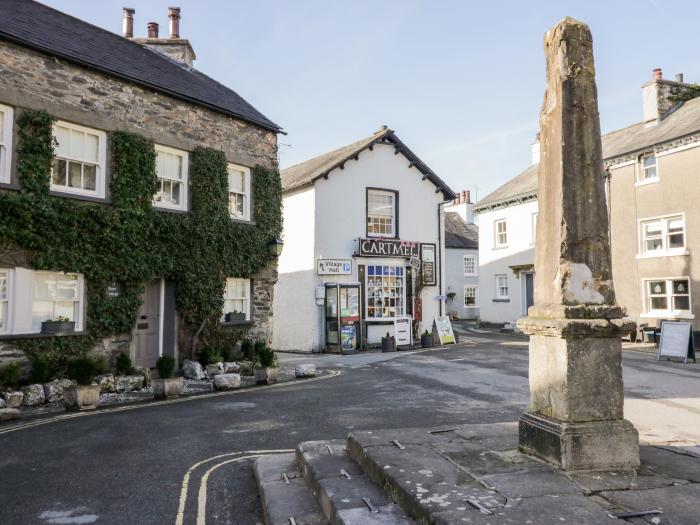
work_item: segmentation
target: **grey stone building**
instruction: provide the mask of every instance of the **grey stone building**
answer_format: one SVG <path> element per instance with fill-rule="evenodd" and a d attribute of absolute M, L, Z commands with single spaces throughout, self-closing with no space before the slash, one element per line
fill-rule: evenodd
<path fill-rule="evenodd" d="M 478 226 L 468 219 L 473 216 L 471 209 L 473 205 L 469 198 L 469 191 L 461 193 L 445 211 L 445 258 L 446 306 L 447 314 L 456 319 L 479 319 L 479 289 Z"/>
<path fill-rule="evenodd" d="M 195 54 L 189 42 L 179 36 L 180 9 L 170 8 L 170 37 L 160 39 L 157 24 L 149 24 L 149 38 L 133 38 L 133 9 L 124 9 L 124 36 L 117 35 L 31 0 L 4 0 L 0 6 L 0 193 L 23 191 L 17 171 L 17 145 L 21 142 L 17 123 L 26 110 L 44 110 L 54 118 L 53 133 L 56 144 L 49 191 L 51 198 L 79 201 L 89 206 L 112 207 L 114 132 L 134 132 L 155 142 L 158 188 L 152 202 L 159 213 L 185 215 L 191 212 L 192 186 L 188 171 L 191 153 L 196 148 L 211 148 L 223 152 L 228 163 L 230 219 L 255 231 L 256 208 L 252 196 L 255 166 L 277 171 L 277 135 L 281 129 L 235 92 L 192 67 Z M 82 275 L 59 267 L 37 271 L 23 251 L 12 248 L 12 239 L 3 239 L 0 255 L 0 362 L 21 358 L 21 353 L 1 341 L 43 337 L 41 321 L 62 317 L 74 323 L 74 334 L 84 333 L 88 327 L 86 291 L 92 284 Z M 109 353 L 127 350 L 135 364 L 152 367 L 160 354 L 185 357 L 189 336 L 178 331 L 180 314 L 174 304 L 178 283 L 157 275 L 145 285 L 137 322 L 130 333 L 116 334 L 97 343 Z M 253 277 L 226 276 L 224 305 L 230 315 L 222 314 L 221 322 L 242 327 L 254 338 L 271 339 L 272 291 L 277 278 L 276 260 L 272 258 Z M 119 294 L 117 285 L 105 292 Z"/>

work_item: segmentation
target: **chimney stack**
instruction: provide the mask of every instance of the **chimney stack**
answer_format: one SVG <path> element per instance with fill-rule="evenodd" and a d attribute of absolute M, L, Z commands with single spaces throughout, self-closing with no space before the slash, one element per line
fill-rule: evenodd
<path fill-rule="evenodd" d="M 656 80 L 662 80 L 662 69 L 660 68 L 655 68 L 653 71 L 653 79 Z"/>
<path fill-rule="evenodd" d="M 662 68 L 655 68 L 652 72 L 652 79 L 642 85 L 643 95 L 643 109 L 644 123 L 647 125 L 655 125 L 678 108 L 683 102 L 673 101 L 674 97 L 680 95 L 691 86 L 685 83 L 683 74 L 680 73 L 675 76 L 675 80 L 663 79 Z"/>
<path fill-rule="evenodd" d="M 133 21 L 134 17 L 135 9 L 127 7 L 123 7 L 123 36 L 126 38 L 133 38 Z"/>
<path fill-rule="evenodd" d="M 156 22 L 149 22 L 147 25 L 147 30 L 148 38 L 151 39 L 155 39 L 159 38 L 159 24 Z"/>
<path fill-rule="evenodd" d="M 180 37 L 179 25 L 181 16 L 179 7 L 169 7 L 168 10 L 169 25 L 170 37 L 172 39 L 179 39 Z"/>
<path fill-rule="evenodd" d="M 685 82 L 684 81 L 684 77 L 683 73 L 677 73 L 676 76 L 676 82 L 681 83 Z"/>

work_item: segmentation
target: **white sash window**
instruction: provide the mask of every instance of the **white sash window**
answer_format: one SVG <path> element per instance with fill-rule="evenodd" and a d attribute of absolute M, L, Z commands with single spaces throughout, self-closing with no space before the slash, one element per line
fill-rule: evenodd
<path fill-rule="evenodd" d="M 54 126 L 54 136 L 57 142 L 51 173 L 51 190 L 58 192 L 104 198 L 105 192 L 106 134 L 101 131 L 65 122 L 58 121 Z"/>
<path fill-rule="evenodd" d="M 0 105 L 0 183 L 10 183 L 10 177 L 12 150 L 12 135 L 13 113 L 13 109 L 6 106 Z"/>
<path fill-rule="evenodd" d="M 251 175 L 250 168 L 233 164 L 228 164 L 229 200 L 229 213 L 232 218 L 242 220 L 251 220 L 251 215 L 250 211 Z"/>
<path fill-rule="evenodd" d="M 187 211 L 188 169 L 188 156 L 187 152 L 163 146 L 156 145 L 156 167 L 158 182 L 158 188 L 154 200 L 154 206 L 161 208 L 183 211 Z"/>

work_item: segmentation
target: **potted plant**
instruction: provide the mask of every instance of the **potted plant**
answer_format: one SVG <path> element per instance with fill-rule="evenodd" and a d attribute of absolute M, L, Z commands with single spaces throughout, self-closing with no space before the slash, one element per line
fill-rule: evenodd
<path fill-rule="evenodd" d="M 433 337 L 432 333 L 430 333 L 426 329 L 423 334 L 421 336 L 421 346 L 424 348 L 429 348 L 433 346 Z"/>
<path fill-rule="evenodd" d="M 256 345 L 256 357 L 257 362 L 255 368 L 255 377 L 257 383 L 266 384 L 272 384 L 277 382 L 278 374 L 278 362 L 274 351 L 264 344 L 260 345 Z"/>
<path fill-rule="evenodd" d="M 389 332 L 387 331 L 386 336 L 382 337 L 381 343 L 382 345 L 382 352 L 392 352 L 396 351 L 396 342 L 394 336 L 390 336 Z"/>
<path fill-rule="evenodd" d="M 100 368 L 97 362 L 93 359 L 87 356 L 83 356 L 72 359 L 68 362 L 66 370 L 69 379 L 74 380 L 77 384 L 64 389 L 64 402 L 66 410 L 78 410 L 82 411 L 95 409 L 98 407 L 100 396 L 100 385 L 94 383 L 95 376 L 100 372 Z"/>
<path fill-rule="evenodd" d="M 229 312 L 225 313 L 225 322 L 229 323 L 232 322 L 236 322 L 245 321 L 246 319 L 246 314 L 242 312 L 239 312 L 234 310 L 233 312 Z"/>
<path fill-rule="evenodd" d="M 74 332 L 75 330 L 75 322 L 70 320 L 66 317 L 62 316 L 58 316 L 54 319 L 41 322 L 41 334 L 58 334 Z"/>
<path fill-rule="evenodd" d="M 173 377 L 173 371 L 175 367 L 175 358 L 169 355 L 163 355 L 156 361 L 156 367 L 160 378 L 152 380 L 154 396 L 157 399 L 166 399 L 178 397 L 182 394 L 183 388 L 183 377 Z"/>

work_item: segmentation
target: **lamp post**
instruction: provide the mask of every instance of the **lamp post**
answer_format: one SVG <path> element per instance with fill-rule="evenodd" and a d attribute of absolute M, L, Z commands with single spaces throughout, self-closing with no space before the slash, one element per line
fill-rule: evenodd
<path fill-rule="evenodd" d="M 271 258 L 275 258 L 281 255 L 284 244 L 282 240 L 278 238 L 275 238 L 268 243 L 268 254 Z"/>

